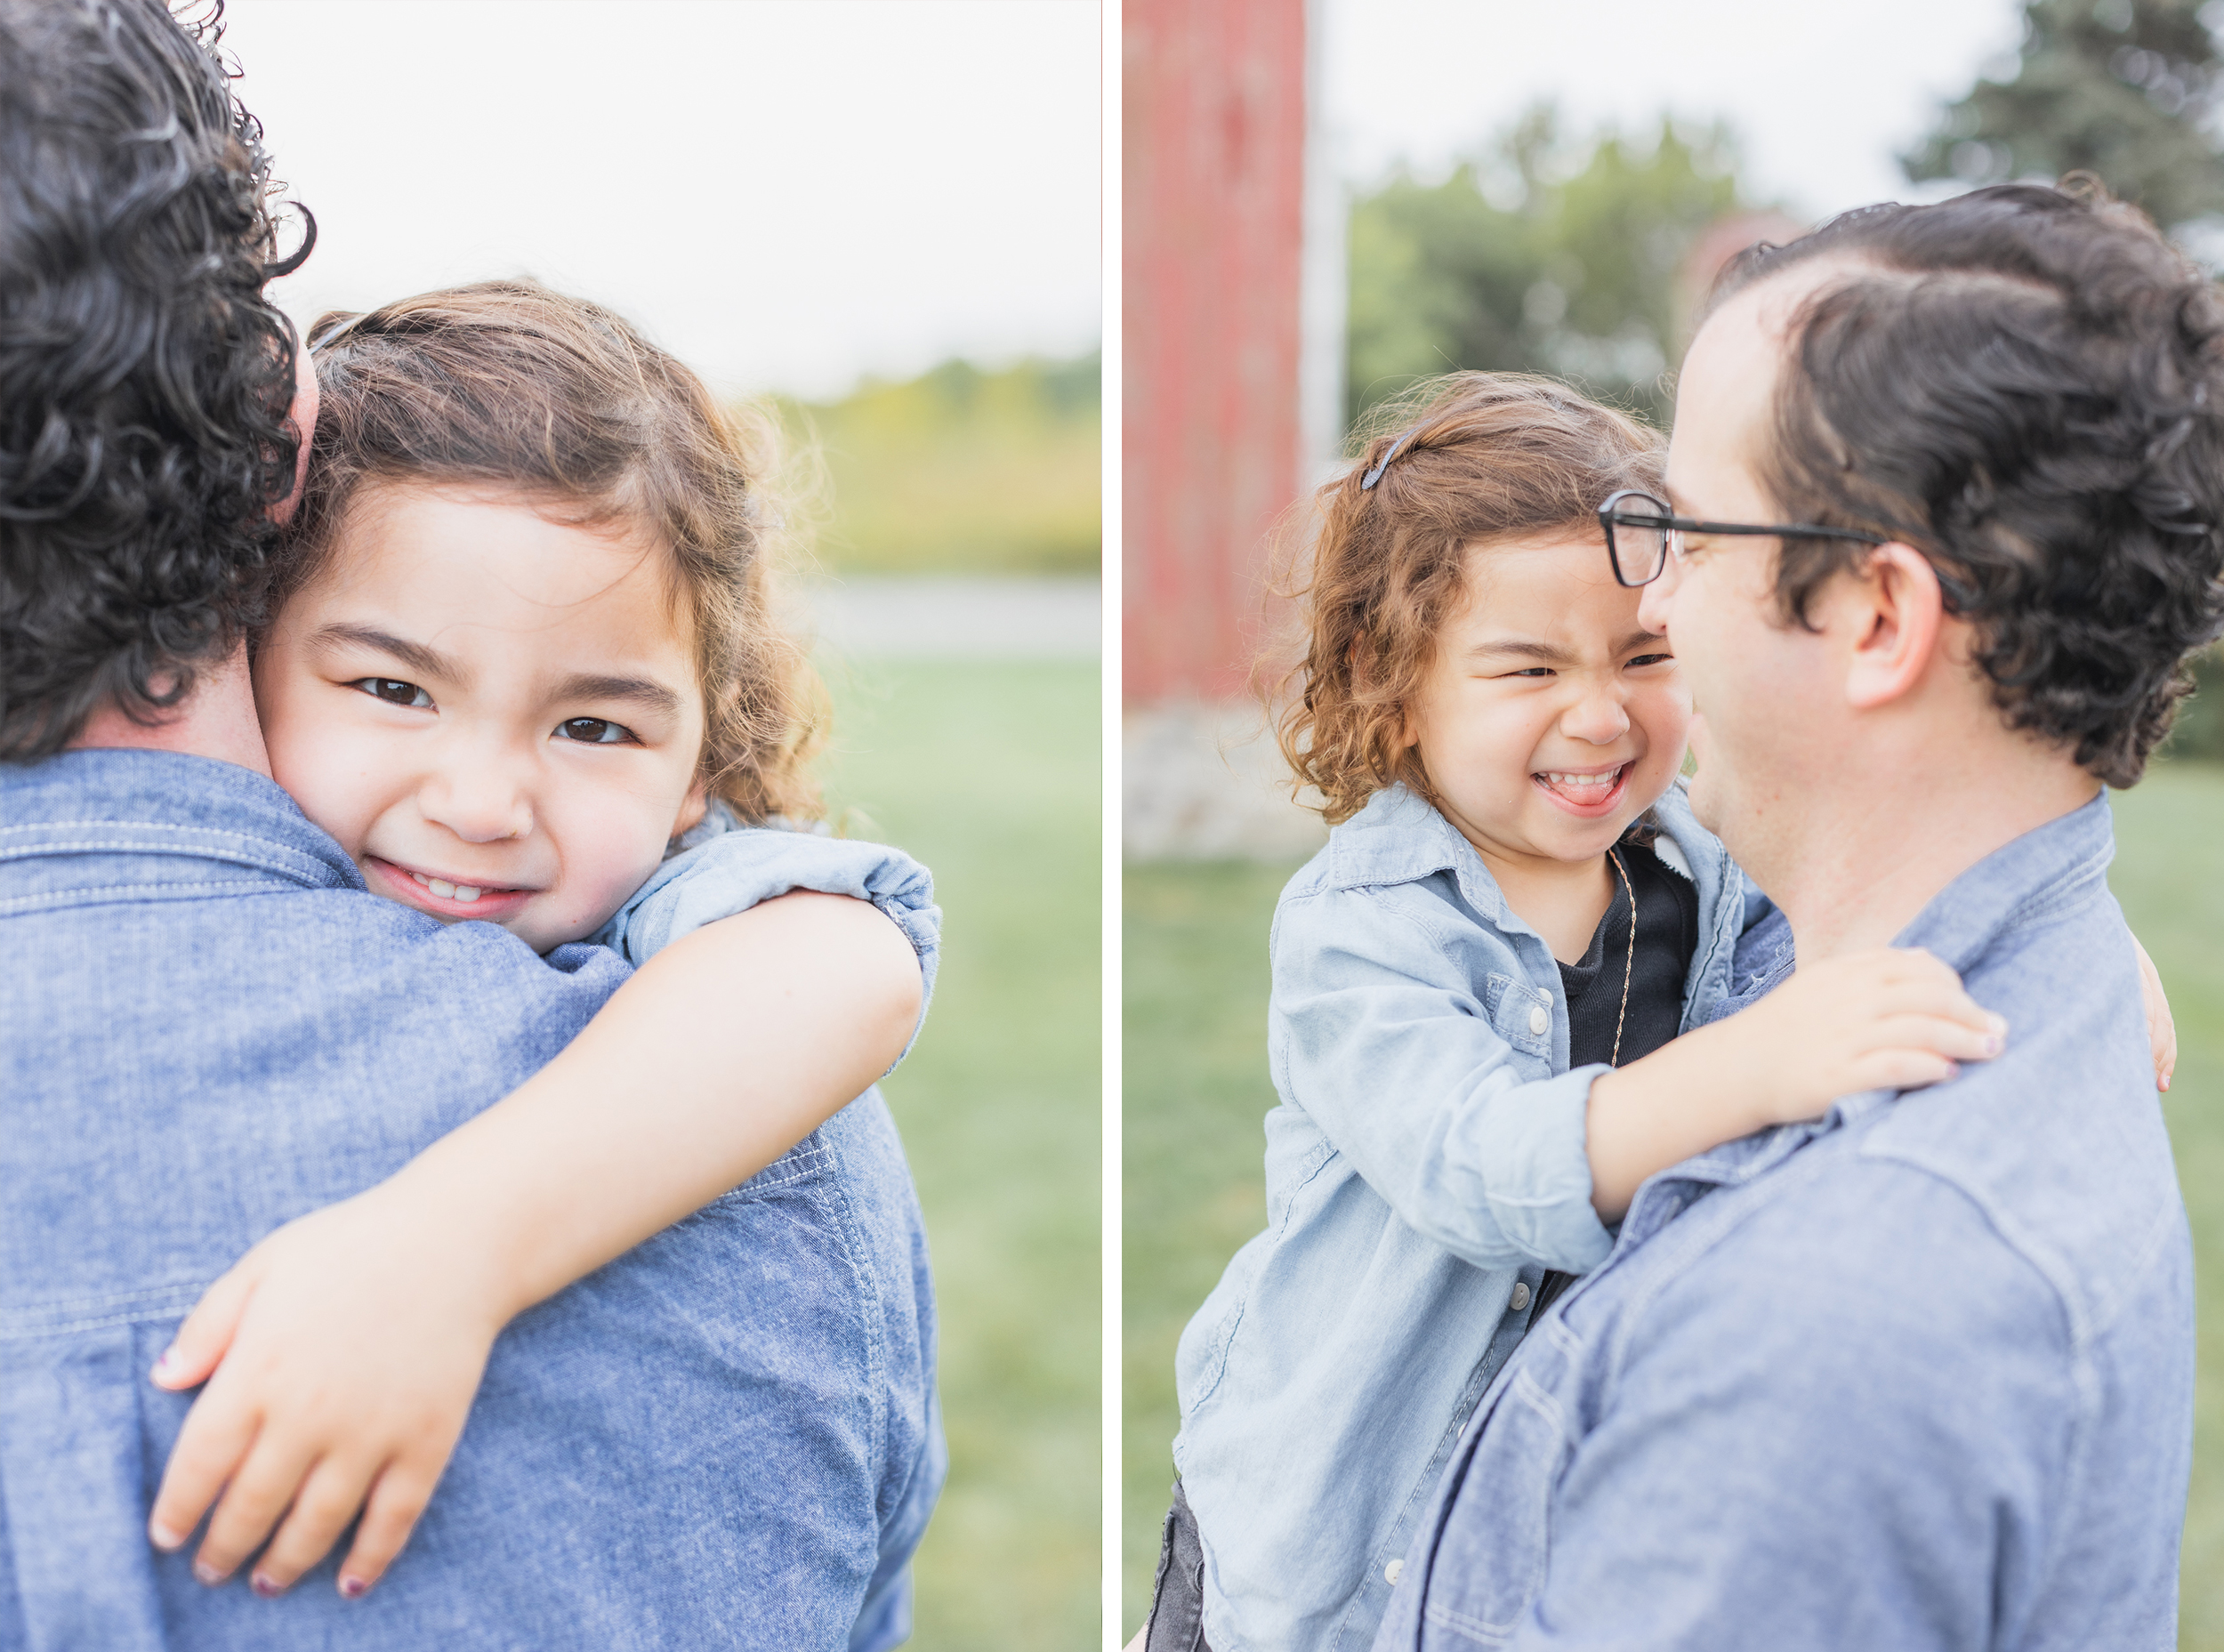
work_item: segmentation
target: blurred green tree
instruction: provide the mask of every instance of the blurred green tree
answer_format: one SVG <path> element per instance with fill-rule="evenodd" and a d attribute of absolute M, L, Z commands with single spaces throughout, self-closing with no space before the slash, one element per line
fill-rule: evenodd
<path fill-rule="evenodd" d="M 838 402 L 785 405 L 787 421 L 810 431 L 829 488 L 815 549 L 821 562 L 837 572 L 870 574 L 1093 574 L 1100 565 L 1100 357 L 1093 353 L 1068 360 L 1027 359 L 995 371 L 953 359 L 900 383 L 867 380 Z"/>
<path fill-rule="evenodd" d="M 1938 128 L 1901 159 L 1912 182 L 1951 178 L 1973 185 L 2032 176 L 2052 180 L 2075 170 L 2092 173 L 2117 197 L 2138 203 L 2165 230 L 2224 212 L 2224 166 L 2208 125 L 2224 97 L 2224 69 L 2209 22 L 2217 7 L 2193 0 L 2028 0 L 2024 8 L 2024 36 L 2016 56 L 1944 110 Z"/>
<path fill-rule="evenodd" d="M 1561 377 L 1664 424 L 1670 402 L 1662 375 L 1680 350 L 1686 305 L 1679 276 L 1695 241 L 1712 223 L 1743 209 L 1734 144 L 1724 125 L 1698 128 L 1664 119 L 1649 144 L 1610 131 L 1578 139 L 1564 134 L 1550 105 L 1533 108 L 1482 153 L 1434 184 L 1401 172 L 1354 202 L 1350 224 L 1347 414 L 1350 420 L 1424 376 L 1456 368 L 1537 371 Z"/>

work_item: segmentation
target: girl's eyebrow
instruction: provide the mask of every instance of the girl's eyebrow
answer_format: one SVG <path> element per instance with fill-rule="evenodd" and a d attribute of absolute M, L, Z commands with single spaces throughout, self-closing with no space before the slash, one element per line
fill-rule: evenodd
<path fill-rule="evenodd" d="M 681 697 L 667 687 L 650 679 L 609 675 L 574 674 L 558 686 L 558 698 L 568 700 L 615 701 L 631 703 L 667 716 L 677 717 L 682 709 Z"/>
<path fill-rule="evenodd" d="M 1510 639 L 1488 641 L 1476 644 L 1467 651 L 1471 657 L 1511 657 L 1534 659 L 1549 664 L 1563 664 L 1574 657 L 1566 650 L 1550 643 L 1528 640 Z"/>
<path fill-rule="evenodd" d="M 337 621 L 321 627 L 311 638 L 312 647 L 324 648 L 338 644 L 351 645 L 385 653 L 415 673 L 449 682 L 463 682 L 469 674 L 458 661 L 426 645 L 405 640 L 370 627 Z"/>

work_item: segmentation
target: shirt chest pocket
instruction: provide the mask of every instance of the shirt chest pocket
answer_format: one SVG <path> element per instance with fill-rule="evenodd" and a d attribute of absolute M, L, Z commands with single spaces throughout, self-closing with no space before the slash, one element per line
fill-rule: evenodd
<path fill-rule="evenodd" d="M 1555 1493 L 1568 1466 L 1573 1444 L 1562 1396 L 1553 1390 L 1567 1371 L 1565 1348 L 1533 1346 L 1494 1404 L 1436 1542 L 1430 1569 L 1422 1652 L 1505 1645 L 1514 1638 L 1543 1591 L 1550 1555 Z"/>
<path fill-rule="evenodd" d="M 1495 1029 L 1512 1048 L 1550 1062 L 1551 1053 L 1552 995 L 1508 975 L 1493 972 L 1485 978 L 1484 1009 Z"/>

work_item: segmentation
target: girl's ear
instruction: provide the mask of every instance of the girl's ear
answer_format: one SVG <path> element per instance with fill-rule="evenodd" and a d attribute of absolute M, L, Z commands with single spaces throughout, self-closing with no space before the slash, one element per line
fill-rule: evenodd
<path fill-rule="evenodd" d="M 692 786 L 683 800 L 670 835 L 675 839 L 699 824 L 706 814 L 708 797 L 706 781 L 698 778 Z"/>
<path fill-rule="evenodd" d="M 293 486 L 286 496 L 270 508 L 269 516 L 273 522 L 282 527 L 290 520 L 304 487 L 313 435 L 319 407 L 319 391 L 314 364 L 305 342 L 295 334 L 295 391 L 286 421 L 297 439 L 297 455 Z"/>

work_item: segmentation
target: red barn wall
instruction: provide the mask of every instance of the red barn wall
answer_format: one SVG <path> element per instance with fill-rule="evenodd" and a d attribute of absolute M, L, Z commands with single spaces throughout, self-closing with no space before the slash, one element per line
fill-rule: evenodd
<path fill-rule="evenodd" d="M 1272 524 L 1294 501 L 1300 483 L 1300 302 L 1305 157 L 1305 0 L 1125 0 L 1124 13 L 1124 658 L 1125 695 L 1132 703 L 1231 697 L 1242 692 Z"/>

